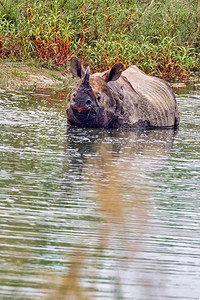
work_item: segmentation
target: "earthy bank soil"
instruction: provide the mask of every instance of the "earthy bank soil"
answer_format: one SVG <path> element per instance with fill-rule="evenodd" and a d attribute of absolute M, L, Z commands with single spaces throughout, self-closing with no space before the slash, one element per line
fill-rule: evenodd
<path fill-rule="evenodd" d="M 57 70 L 40 67 L 32 66 L 25 62 L 20 62 L 4 61 L 0 60 L 0 86 L 3 87 L 18 89 L 19 88 L 29 88 L 33 87 L 40 88 L 44 88 L 55 87 L 63 89 L 63 87 L 69 87 L 73 84 L 73 80 L 71 76 L 68 71 L 63 69 L 59 71 Z"/>

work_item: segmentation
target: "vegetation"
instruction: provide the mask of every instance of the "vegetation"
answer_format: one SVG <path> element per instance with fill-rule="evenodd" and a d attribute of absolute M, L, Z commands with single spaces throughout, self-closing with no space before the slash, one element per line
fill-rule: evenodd
<path fill-rule="evenodd" d="M 90 63 L 93 71 L 104 70 L 119 60 L 126 67 L 132 64 L 136 64 L 146 72 L 170 80 L 182 81 L 186 79 L 194 72 L 199 70 L 200 60 L 199 46 L 200 38 L 200 0 L 110 0 L 46 0 L 42 1 L 34 0 L 0 0 L 0 57 L 15 60 L 39 60 L 43 66 L 59 66 L 66 67 L 71 57 L 79 56 L 84 64 Z"/>

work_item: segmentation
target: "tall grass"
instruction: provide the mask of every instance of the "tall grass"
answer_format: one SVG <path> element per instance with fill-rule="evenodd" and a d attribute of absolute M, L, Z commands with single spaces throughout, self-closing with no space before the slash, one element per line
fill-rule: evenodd
<path fill-rule="evenodd" d="M 112 1 L 98 0 L 46 0 L 42 1 L 32 0 L 0 0 L 0 58 L 10 57 L 17 60 L 21 60 L 33 58 L 38 59 L 42 62 L 51 62 L 55 65 L 65 66 L 71 57 L 75 55 L 80 57 L 85 64 L 90 63 L 94 71 L 101 70 L 110 67 L 114 62 L 122 61 L 126 67 L 132 64 L 136 64 L 146 72 L 171 80 L 184 80 L 189 77 L 192 72 L 199 70 L 199 62 L 200 56 L 199 52 L 200 8 L 200 0 L 148 0 L 144 1 L 138 0 Z"/>

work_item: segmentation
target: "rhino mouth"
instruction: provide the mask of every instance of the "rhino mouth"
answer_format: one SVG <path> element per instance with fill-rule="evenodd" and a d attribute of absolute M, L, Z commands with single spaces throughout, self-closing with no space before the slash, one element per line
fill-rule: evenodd
<path fill-rule="evenodd" d="M 96 112 L 93 107 L 89 106 L 85 107 L 79 107 L 74 104 L 72 104 L 71 107 L 71 109 L 75 118 L 81 121 L 86 121 L 90 119 L 90 118 L 95 116 L 96 114 Z"/>
<path fill-rule="evenodd" d="M 91 109 L 91 107 L 79 107 L 74 104 L 71 104 L 71 108 L 74 113 L 80 113 L 87 114 Z"/>

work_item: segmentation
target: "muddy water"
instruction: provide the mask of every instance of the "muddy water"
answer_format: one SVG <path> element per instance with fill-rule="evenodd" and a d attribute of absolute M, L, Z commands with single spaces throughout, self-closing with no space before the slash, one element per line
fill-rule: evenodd
<path fill-rule="evenodd" d="M 131 132 L 109 131 L 74 128 L 67 128 L 64 107 L 65 94 L 51 91 L 26 91 L 0 90 L 0 299 L 82 299 L 83 295 L 90 299 L 197 299 L 200 295 L 200 158 L 200 92 L 193 91 L 177 96 L 181 117 L 181 125 L 178 132 L 169 131 Z"/>

